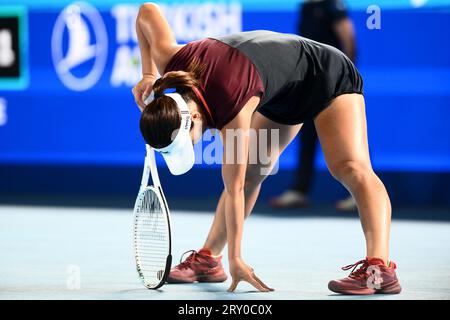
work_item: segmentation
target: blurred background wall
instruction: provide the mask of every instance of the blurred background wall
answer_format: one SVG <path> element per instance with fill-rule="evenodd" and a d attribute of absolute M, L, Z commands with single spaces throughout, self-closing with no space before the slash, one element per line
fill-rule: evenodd
<path fill-rule="evenodd" d="M 122 197 L 131 201 L 138 190 L 145 149 L 138 130 L 139 110 L 134 104 L 131 89 L 140 78 L 139 52 L 134 31 L 134 23 L 140 1 L 99 0 L 84 2 L 37 0 L 16 0 L 13 5 L 0 1 L 0 202 L 21 202 L 25 195 L 51 199 L 50 202 L 77 197 L 103 198 L 106 203 Z M 347 0 L 348 8 L 356 28 L 358 57 L 357 64 L 364 78 L 370 147 L 374 167 L 386 184 L 395 205 L 450 206 L 450 131 L 448 121 L 450 117 L 450 0 Z M 159 1 L 179 42 L 186 42 L 209 36 L 258 29 L 295 33 L 297 28 L 299 1 Z M 181 177 L 171 177 L 162 161 L 158 158 L 164 188 L 168 197 L 199 199 L 216 198 L 221 190 L 220 166 L 216 164 L 197 164 L 192 171 Z M 266 180 L 261 196 L 262 200 L 283 190 L 291 183 L 292 171 L 296 164 L 298 143 L 294 142 L 281 157 L 279 173 Z M 317 159 L 319 171 L 312 198 L 318 202 L 331 202 L 346 193 L 328 174 L 321 153 Z M 379 28 L 370 27 L 370 17 L 379 13 L 381 18 Z M 198 146 L 196 152 L 204 152 Z"/>

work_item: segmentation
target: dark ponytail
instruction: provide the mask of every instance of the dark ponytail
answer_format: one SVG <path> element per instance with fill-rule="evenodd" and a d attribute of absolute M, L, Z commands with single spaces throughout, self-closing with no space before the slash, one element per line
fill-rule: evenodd
<path fill-rule="evenodd" d="M 172 133 L 179 128 L 181 121 L 181 115 L 175 101 L 169 97 L 163 95 L 164 90 L 170 88 L 175 88 L 177 93 L 181 95 L 186 102 L 193 101 L 199 104 L 198 100 L 192 89 L 194 87 L 200 88 L 201 82 L 201 76 L 204 68 L 195 58 L 190 64 L 187 71 L 172 71 L 167 73 L 156 81 L 153 86 L 154 94 L 159 97 L 146 106 L 141 116 L 140 123 L 140 131 L 146 143 L 155 148 L 163 148 L 169 145 L 172 141 Z"/>

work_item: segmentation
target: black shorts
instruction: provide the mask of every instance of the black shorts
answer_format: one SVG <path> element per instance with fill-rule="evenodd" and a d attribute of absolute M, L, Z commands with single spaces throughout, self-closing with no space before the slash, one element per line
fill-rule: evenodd
<path fill-rule="evenodd" d="M 363 94 L 363 81 L 361 75 L 348 57 L 336 48 L 292 34 L 285 34 L 268 31 L 252 31 L 221 37 L 217 39 L 241 51 L 256 65 L 265 87 L 265 93 L 257 110 L 266 117 L 278 123 L 289 125 L 300 124 L 307 120 L 313 119 L 323 110 L 330 105 L 333 99 L 343 94 L 354 93 Z"/>
<path fill-rule="evenodd" d="M 363 79 L 351 60 L 338 50 L 335 50 L 338 52 L 330 53 L 330 71 L 319 74 L 307 83 L 300 81 L 294 81 L 290 82 L 283 87 L 278 94 L 267 103 L 258 108 L 258 112 L 270 119 L 280 124 L 293 125 L 302 123 L 308 120 L 312 120 L 322 111 L 329 106 L 333 99 L 341 95 L 354 93 L 363 94 Z"/>

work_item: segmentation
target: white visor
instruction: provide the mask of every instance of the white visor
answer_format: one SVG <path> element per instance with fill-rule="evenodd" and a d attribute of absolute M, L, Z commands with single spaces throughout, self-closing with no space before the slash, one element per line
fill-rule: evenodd
<path fill-rule="evenodd" d="M 194 166 L 195 158 L 193 144 L 189 133 L 191 126 L 191 118 L 188 106 L 179 93 L 167 93 L 163 95 L 173 98 L 181 112 L 181 124 L 179 129 L 174 131 L 172 135 L 172 143 L 165 147 L 160 149 L 153 148 L 155 151 L 160 152 L 165 160 L 170 172 L 174 175 L 180 175 L 189 171 Z"/>

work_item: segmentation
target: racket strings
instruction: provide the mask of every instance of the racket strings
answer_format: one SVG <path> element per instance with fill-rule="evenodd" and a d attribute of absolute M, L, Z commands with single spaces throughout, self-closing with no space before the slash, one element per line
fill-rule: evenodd
<path fill-rule="evenodd" d="M 169 246 L 167 218 L 159 197 L 153 189 L 146 189 L 141 200 L 136 209 L 135 231 L 135 235 L 134 239 L 136 252 L 135 253 L 138 271 L 141 278 L 146 286 L 155 286 L 159 284 L 164 274 L 167 257 L 169 253 Z"/>

